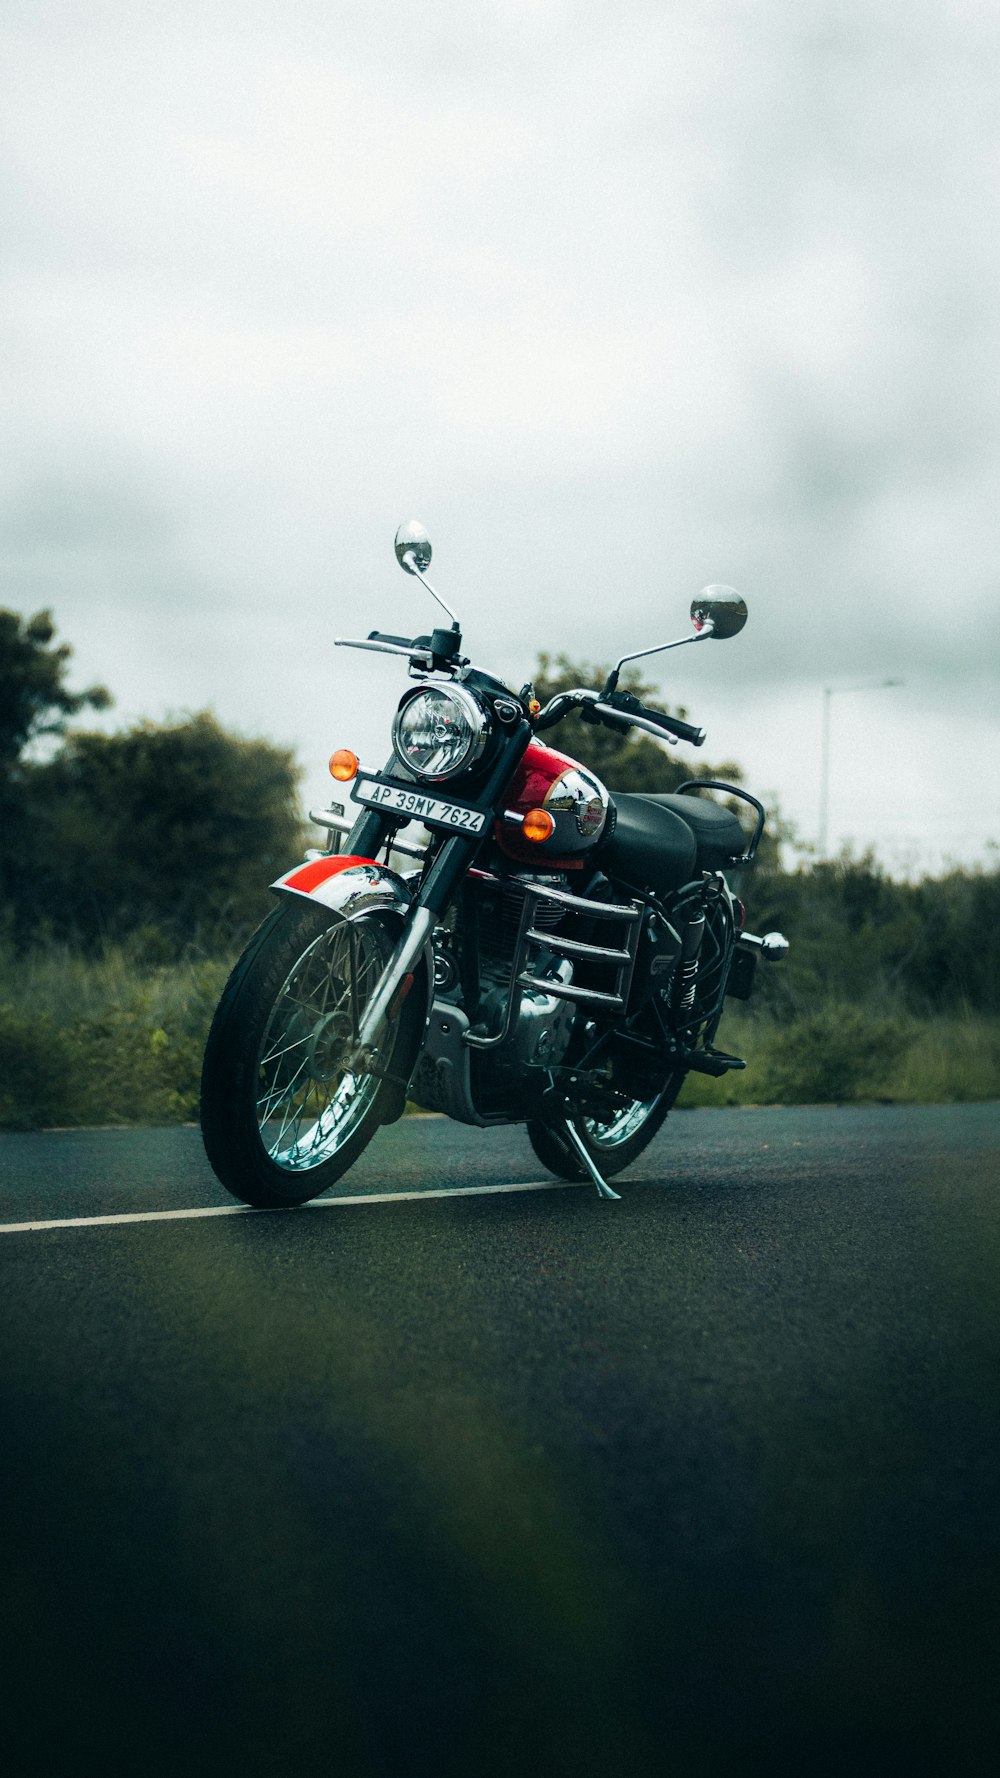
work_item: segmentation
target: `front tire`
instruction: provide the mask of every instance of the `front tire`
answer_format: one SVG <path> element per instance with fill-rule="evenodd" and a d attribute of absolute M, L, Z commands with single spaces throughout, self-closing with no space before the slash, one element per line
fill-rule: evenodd
<path fill-rule="evenodd" d="M 618 1174 L 635 1161 L 659 1131 L 678 1095 L 685 1076 L 680 1071 L 670 1076 L 660 1092 L 648 1100 L 635 1100 L 608 1124 L 581 1115 L 572 1118 L 573 1126 L 604 1179 Z M 536 1156 L 547 1169 L 566 1181 L 581 1181 L 589 1177 L 571 1146 L 556 1125 L 532 1119 L 527 1125 L 527 1133 Z"/>
<path fill-rule="evenodd" d="M 206 1046 L 201 1085 L 201 1124 L 206 1153 L 219 1181 L 240 1201 L 262 1208 L 298 1205 L 323 1193 L 346 1172 L 401 1101 L 399 1083 L 381 1078 L 412 1051 L 412 1020 L 420 1015 L 420 993 L 410 994 L 384 1047 L 386 1059 L 379 1075 L 347 1072 L 341 1065 L 342 1054 L 401 932 L 399 921 L 378 912 L 349 920 L 331 916 L 329 910 L 288 902 L 267 918 L 234 968 L 217 1009 Z"/>

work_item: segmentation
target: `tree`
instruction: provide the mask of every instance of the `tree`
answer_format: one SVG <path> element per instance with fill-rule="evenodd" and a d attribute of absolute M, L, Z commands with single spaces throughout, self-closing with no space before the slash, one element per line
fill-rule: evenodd
<path fill-rule="evenodd" d="M 50 610 L 43 610 L 26 619 L 10 609 L 0 609 L 0 788 L 13 778 L 22 755 L 31 742 L 44 735 L 60 735 L 65 731 L 67 719 L 86 707 L 100 709 L 108 707 L 112 700 L 106 688 L 98 684 L 78 693 L 71 693 L 64 682 L 72 651 L 68 644 L 52 647 L 55 629 Z"/>
<path fill-rule="evenodd" d="M 143 722 L 117 734 L 70 732 L 54 759 L 26 770 L 24 788 L 27 822 L 9 886 L 18 934 L 24 938 L 44 927 L 88 944 L 155 926 L 177 943 L 193 938 L 208 947 L 241 935 L 268 910 L 267 885 L 301 855 L 302 835 L 297 803 L 299 769 L 290 751 L 227 732 L 209 712 L 167 725 Z"/>

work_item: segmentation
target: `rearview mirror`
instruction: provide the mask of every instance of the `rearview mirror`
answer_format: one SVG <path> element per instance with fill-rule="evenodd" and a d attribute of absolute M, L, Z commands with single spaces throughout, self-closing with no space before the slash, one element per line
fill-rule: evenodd
<path fill-rule="evenodd" d="M 427 531 L 418 519 L 405 522 L 399 526 L 394 541 L 394 550 L 399 563 L 408 573 L 424 572 L 432 560 L 432 547 Z M 407 558 L 412 556 L 414 565 Z"/>
<path fill-rule="evenodd" d="M 708 585 L 691 602 L 691 619 L 696 630 L 702 632 L 711 624 L 710 635 L 716 639 L 724 639 L 739 633 L 746 623 L 748 615 L 747 605 L 736 589 L 722 585 Z"/>

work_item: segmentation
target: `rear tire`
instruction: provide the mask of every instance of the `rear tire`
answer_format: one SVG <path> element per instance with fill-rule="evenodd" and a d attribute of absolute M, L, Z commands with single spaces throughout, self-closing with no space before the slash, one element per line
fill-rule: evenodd
<path fill-rule="evenodd" d="M 680 1072 L 671 1075 L 661 1092 L 648 1101 L 636 1100 L 609 1125 L 581 1115 L 572 1119 L 573 1126 L 602 1176 L 606 1178 L 618 1174 L 639 1157 L 661 1128 L 680 1091 L 684 1076 Z M 568 1181 L 581 1181 L 590 1177 L 558 1126 L 532 1119 L 527 1125 L 527 1133 L 536 1156 L 549 1171 Z"/>
<path fill-rule="evenodd" d="M 204 1056 L 201 1092 L 201 1124 L 206 1153 L 217 1177 L 232 1195 L 248 1204 L 264 1208 L 298 1205 L 325 1192 L 354 1163 L 382 1123 L 397 1114 L 402 1087 L 372 1074 L 349 1074 L 338 1063 L 352 1032 L 352 1010 L 359 1017 L 400 935 L 399 921 L 378 911 L 349 921 L 309 905 L 286 901 L 264 922 L 233 969 L 214 1017 Z M 386 1048 L 385 1071 L 415 1052 L 413 1021 L 422 1021 L 422 993 L 408 995 Z"/>

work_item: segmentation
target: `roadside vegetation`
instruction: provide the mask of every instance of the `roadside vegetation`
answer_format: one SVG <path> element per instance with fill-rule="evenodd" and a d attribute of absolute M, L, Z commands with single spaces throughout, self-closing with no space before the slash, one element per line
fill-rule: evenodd
<path fill-rule="evenodd" d="M 183 1122 L 196 1118 L 202 1048 L 214 1007 L 237 952 L 272 904 L 266 886 L 306 845 L 297 804 L 298 768 L 288 751 L 228 733 L 206 712 L 164 725 L 141 723 L 114 734 L 67 730 L 70 718 L 110 702 L 102 687 L 71 695 L 64 684 L 70 657 L 45 612 L 30 620 L 0 613 L 0 1129 Z M 778 826 L 743 890 L 756 931 L 780 926 L 794 942 L 788 964 L 758 970 L 754 1000 L 728 1004 L 717 1043 L 748 1058 L 748 1068 L 719 1080 L 689 1076 L 680 1105 L 868 1100 L 903 1103 L 1000 1097 L 1000 871 L 957 871 L 915 884 L 894 883 L 871 856 L 782 867 Z M 692 768 L 639 734 L 622 740 L 571 719 L 559 741 L 617 789 L 673 788 Z M 596 683 L 601 669 L 543 657 L 536 685 L 543 698 L 566 684 Z M 737 765 L 702 766 L 700 774 L 740 782 Z"/>

